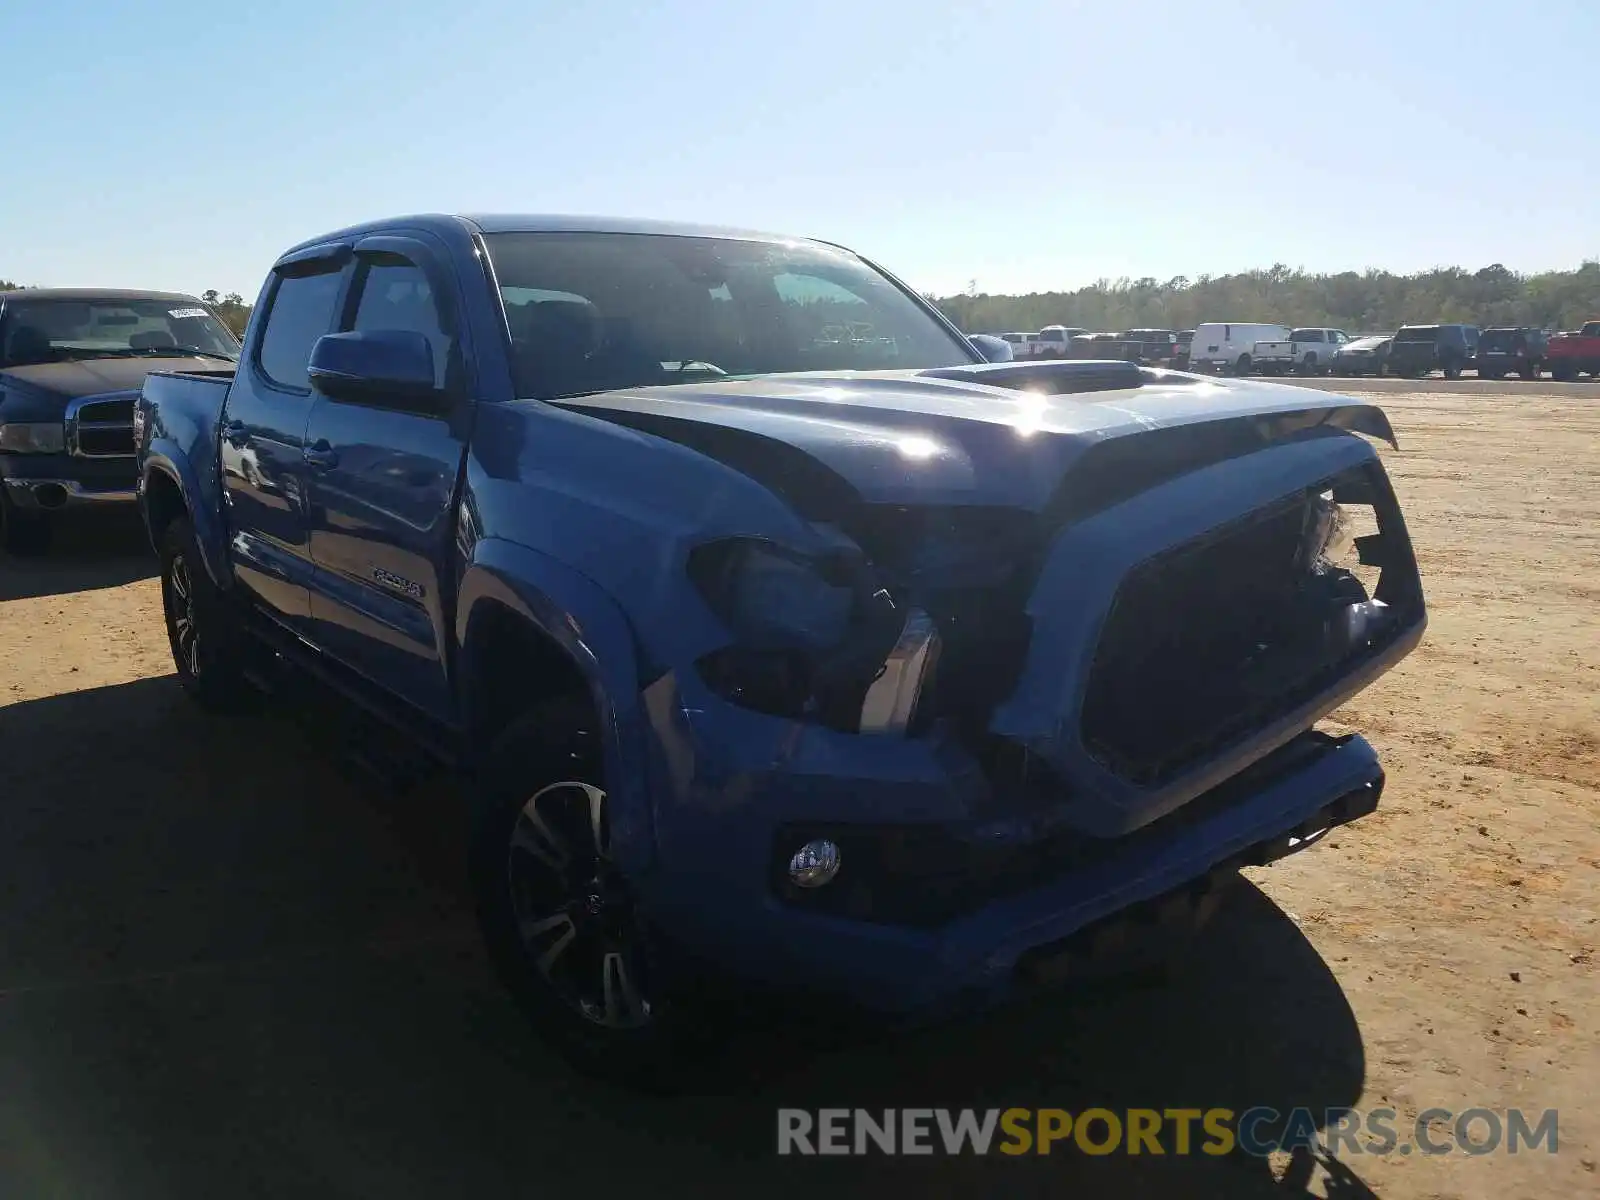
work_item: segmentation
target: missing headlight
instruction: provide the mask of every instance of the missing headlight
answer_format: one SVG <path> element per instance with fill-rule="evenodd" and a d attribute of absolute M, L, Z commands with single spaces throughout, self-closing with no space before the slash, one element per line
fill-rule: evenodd
<path fill-rule="evenodd" d="M 699 669 L 706 684 L 729 701 L 775 715 L 810 718 L 836 728 L 853 730 L 859 726 L 863 699 L 900 634 L 903 619 L 889 593 L 875 584 L 865 561 L 842 554 L 813 558 L 760 539 L 738 538 L 709 543 L 690 553 L 689 575 L 707 603 L 732 633 L 734 642 L 700 659 Z"/>
<path fill-rule="evenodd" d="M 811 561 L 776 545 L 754 539 L 731 539 L 697 547 L 690 557 L 689 574 L 713 610 L 743 641 L 756 645 L 820 649 L 836 645 L 845 635 L 856 596 L 846 567 L 836 560 Z"/>

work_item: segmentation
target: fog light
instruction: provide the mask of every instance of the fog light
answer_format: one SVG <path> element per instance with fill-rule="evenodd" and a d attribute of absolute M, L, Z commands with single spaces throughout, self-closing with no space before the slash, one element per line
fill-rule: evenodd
<path fill-rule="evenodd" d="M 791 858 L 788 868 L 789 878 L 797 887 L 811 888 L 823 886 L 834 878 L 840 868 L 840 852 L 838 846 L 830 840 L 818 839 L 804 844 Z"/>

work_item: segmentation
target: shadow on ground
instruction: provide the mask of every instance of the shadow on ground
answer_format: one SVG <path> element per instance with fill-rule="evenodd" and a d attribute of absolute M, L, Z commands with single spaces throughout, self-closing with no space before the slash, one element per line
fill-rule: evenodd
<path fill-rule="evenodd" d="M 491 978 L 474 938 L 461 859 L 462 811 L 450 788 L 428 784 L 397 797 L 344 772 L 325 747 L 339 739 L 272 713 L 228 722 L 201 717 L 166 677 L 0 708 L 0 820 L 0 1195 L 90 1198 L 239 1195 L 368 1197 L 703 1193 L 882 1195 L 906 1185 L 942 1195 L 1286 1196 L 1306 1194 L 1304 1169 L 1275 1182 L 1264 1161 L 1235 1157 L 1087 1157 L 1073 1150 L 1027 1159 L 776 1159 L 777 1107 L 1308 1107 L 1316 1111 L 1355 1103 L 1364 1073 L 1359 1030 L 1333 978 L 1290 920 L 1247 885 L 1205 934 L 1196 965 L 1164 987 L 1108 987 L 934 1030 L 839 1045 L 758 1029 L 741 1039 L 748 1081 L 725 1094 L 649 1100 L 574 1077 L 532 1038 Z M 1354 1176 L 1342 1177 L 1338 1196 L 1368 1195 Z"/>
<path fill-rule="evenodd" d="M 17 558 L 0 552 L 0 602 L 119 586 L 156 575 L 158 565 L 136 512 L 128 511 L 60 521 L 47 554 L 37 557 Z"/>

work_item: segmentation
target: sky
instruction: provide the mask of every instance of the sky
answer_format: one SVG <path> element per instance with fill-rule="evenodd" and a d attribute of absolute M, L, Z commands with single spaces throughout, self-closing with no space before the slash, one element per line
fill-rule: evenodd
<path fill-rule="evenodd" d="M 1068 0 L 764 0 L 753 2 L 307 0 L 1 3 L 0 276 L 26 284 L 256 292 L 275 255 L 297 241 L 357 221 L 418 211 L 585 213 L 734 225 L 840 241 L 877 260 L 923 292 L 1019 292 L 1075 288 L 1102 278 L 1218 274 L 1281 263 L 1314 271 L 1501 263 L 1518 270 L 1571 269 L 1600 254 L 1600 129 L 1592 81 L 1600 76 L 1600 4 L 1592 0 L 1353 0 L 1317 5 L 1241 0 L 1078 4 Z"/>

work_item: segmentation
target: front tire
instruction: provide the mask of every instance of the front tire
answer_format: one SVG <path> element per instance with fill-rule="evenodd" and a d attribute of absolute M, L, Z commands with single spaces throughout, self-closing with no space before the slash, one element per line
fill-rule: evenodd
<path fill-rule="evenodd" d="M 1234 373 L 1239 376 L 1246 376 L 1250 374 L 1252 369 L 1252 360 L 1250 354 L 1243 354 L 1235 361 Z"/>
<path fill-rule="evenodd" d="M 691 1023 L 686 962 L 649 923 L 627 878 L 612 862 L 610 850 L 611 812 L 601 762 L 599 733 L 585 699 L 548 702 L 512 722 L 494 743 L 479 774 L 470 862 L 480 928 L 497 974 L 539 1034 L 582 1072 L 651 1090 L 669 1090 L 686 1082 L 687 1053 L 707 1026 Z"/>
<path fill-rule="evenodd" d="M 245 674 L 245 637 L 225 598 L 215 587 L 200 554 L 195 534 L 187 517 L 173 520 L 165 529 L 159 541 L 163 605 L 170 646 L 181 687 L 201 708 L 218 713 L 238 712 L 251 706 L 260 696 Z"/>

